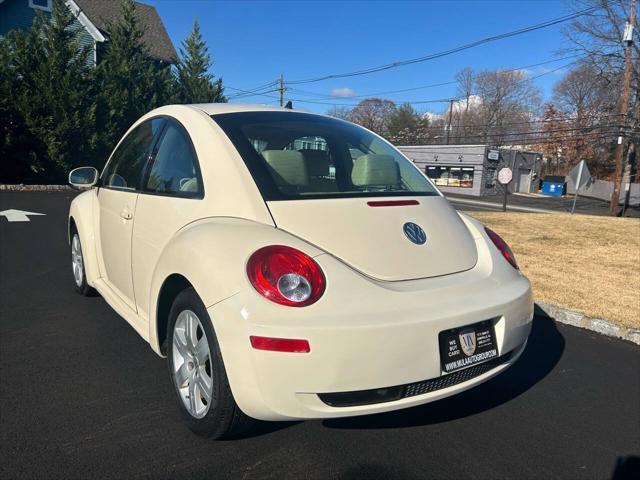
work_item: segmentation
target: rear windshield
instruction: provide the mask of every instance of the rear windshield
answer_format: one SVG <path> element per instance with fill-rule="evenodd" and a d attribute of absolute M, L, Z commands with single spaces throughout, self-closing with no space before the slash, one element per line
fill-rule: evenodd
<path fill-rule="evenodd" d="M 213 119 L 226 133 L 244 160 L 265 200 L 288 200 L 324 198 L 391 196 L 424 196 L 437 195 L 436 190 L 416 167 L 389 144 L 359 126 L 333 118 L 294 112 L 239 112 L 235 113 L 212 115 Z"/>

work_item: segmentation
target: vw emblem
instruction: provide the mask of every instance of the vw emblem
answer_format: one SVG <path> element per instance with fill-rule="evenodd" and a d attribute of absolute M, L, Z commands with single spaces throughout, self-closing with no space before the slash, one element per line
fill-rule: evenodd
<path fill-rule="evenodd" d="M 417 245 L 421 245 L 426 243 L 427 238 L 426 234 L 422 228 L 418 225 L 412 222 L 408 222 L 404 224 L 403 229 L 404 233 L 409 240 Z"/>

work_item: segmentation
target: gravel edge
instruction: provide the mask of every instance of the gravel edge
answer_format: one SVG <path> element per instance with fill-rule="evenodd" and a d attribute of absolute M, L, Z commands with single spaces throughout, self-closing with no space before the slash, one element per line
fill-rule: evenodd
<path fill-rule="evenodd" d="M 74 190 L 68 185 L 35 185 L 13 184 L 0 184 L 0 191 L 23 191 L 27 192 L 40 191 L 65 191 Z"/>
<path fill-rule="evenodd" d="M 536 304 L 550 317 L 559 322 L 599 333 L 608 336 L 618 338 L 629 341 L 640 346 L 640 329 L 628 328 L 602 319 L 589 317 L 579 312 L 563 308 L 543 302 L 537 301 Z"/>

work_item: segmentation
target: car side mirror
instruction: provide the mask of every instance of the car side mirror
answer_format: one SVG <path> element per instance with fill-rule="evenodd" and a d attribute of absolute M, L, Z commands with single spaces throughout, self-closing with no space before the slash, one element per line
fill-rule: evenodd
<path fill-rule="evenodd" d="M 68 181 L 71 186 L 81 189 L 85 189 L 93 187 L 97 185 L 99 181 L 99 172 L 93 167 L 80 167 L 72 170 L 69 174 Z"/>

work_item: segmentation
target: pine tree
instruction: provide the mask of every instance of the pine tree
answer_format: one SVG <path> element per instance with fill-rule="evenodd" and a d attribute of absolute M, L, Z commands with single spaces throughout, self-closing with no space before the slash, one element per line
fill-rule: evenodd
<path fill-rule="evenodd" d="M 182 103 L 201 103 L 226 102 L 221 77 L 214 81 L 214 76 L 208 71 L 213 64 L 205 42 L 202 37 L 197 19 L 196 18 L 192 31 L 182 45 L 180 51 L 181 57 L 176 69 L 177 85 L 177 100 Z"/>
<path fill-rule="evenodd" d="M 33 172 L 39 172 L 48 180 L 59 181 L 64 179 L 69 169 L 87 161 L 90 157 L 96 139 L 95 130 L 95 106 L 93 102 L 92 75 L 88 60 L 90 53 L 88 48 L 82 48 L 73 15 L 62 0 L 54 0 L 51 20 L 47 21 L 40 13 L 32 27 L 26 31 L 14 32 L 10 37 L 13 52 L 12 57 L 13 73 L 20 79 L 13 94 L 16 109 L 20 114 L 30 134 L 37 138 L 44 147 L 46 158 L 32 158 L 30 167 Z M 38 152 L 30 150 L 32 156 Z"/>
<path fill-rule="evenodd" d="M 388 129 L 388 137 L 390 141 L 397 145 L 415 145 L 423 143 L 426 141 L 427 134 L 428 120 L 420 116 L 410 104 L 406 103 L 397 108 L 389 120 Z"/>
<path fill-rule="evenodd" d="M 169 66 L 161 64 L 150 57 L 149 51 L 142 41 L 144 27 L 138 21 L 133 0 L 121 0 L 121 18 L 109 26 L 109 43 L 104 58 L 100 63 L 98 69 L 100 96 L 100 123 L 104 125 L 102 140 L 105 157 L 111 151 L 117 142 L 134 121 L 152 109 L 171 101 L 172 79 Z"/>
<path fill-rule="evenodd" d="M 0 37 L 0 183 L 19 183 L 35 176 L 44 170 L 44 163 L 46 156 L 44 145 L 30 133 L 25 121 L 18 108 L 16 100 L 22 84 L 21 78 L 15 63 L 15 40 L 12 31 L 6 37 Z"/>

